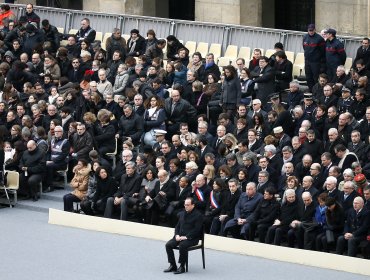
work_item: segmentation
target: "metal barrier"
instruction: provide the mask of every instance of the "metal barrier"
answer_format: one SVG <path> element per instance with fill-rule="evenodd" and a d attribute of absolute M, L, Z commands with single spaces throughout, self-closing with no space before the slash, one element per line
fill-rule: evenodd
<path fill-rule="evenodd" d="M 40 16 L 41 20 L 46 18 L 49 19 L 51 24 L 58 27 L 63 27 L 66 33 L 71 29 L 79 29 L 81 19 L 86 17 L 90 19 L 92 28 L 103 33 L 112 32 L 113 28 L 117 27 L 121 29 L 122 33 L 129 34 L 133 28 L 139 29 L 144 37 L 148 29 L 154 29 L 158 38 L 164 38 L 171 34 L 184 41 L 191 41 L 221 44 L 223 53 L 228 45 L 246 46 L 252 48 L 272 49 L 276 42 L 282 42 L 287 51 L 293 51 L 294 53 L 303 52 L 302 45 L 302 38 L 305 33 L 296 31 L 272 29 L 228 24 L 219 24 L 191 21 L 175 20 L 160 18 L 130 15 L 111 14 L 85 11 L 63 9 L 35 6 L 34 10 Z M 344 43 L 348 57 L 355 57 L 357 48 L 359 48 L 362 37 L 337 36 Z M 25 5 L 17 4 L 9 4 L 17 17 L 25 13 Z"/>

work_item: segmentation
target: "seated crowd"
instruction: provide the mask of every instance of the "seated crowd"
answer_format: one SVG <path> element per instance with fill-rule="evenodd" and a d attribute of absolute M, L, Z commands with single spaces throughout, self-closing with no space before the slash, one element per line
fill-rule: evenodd
<path fill-rule="evenodd" d="M 287 246 L 342 254 L 347 250 L 349 256 L 355 256 L 362 248 L 364 255 L 368 254 L 370 231 L 370 151 L 369 140 L 370 118 L 370 93 L 368 85 L 370 54 L 358 56 L 350 74 L 346 76 L 343 65 L 334 66 L 337 71 L 332 79 L 333 54 L 322 53 L 321 43 L 306 54 L 307 66 L 313 67 L 316 57 L 314 53 L 329 67 L 310 71 L 316 80 L 304 94 L 298 82 L 292 81 L 292 63 L 287 59 L 282 43 L 275 44 L 276 53 L 269 58 L 256 49 L 248 67 L 242 58 L 236 59 L 236 66 L 226 66 L 221 73 L 210 52 L 204 59 L 199 52 L 191 54 L 175 36 L 170 35 L 165 39 L 157 39 L 154 30 L 148 30 L 145 39 L 136 28 L 131 31 L 131 36 L 126 42 L 119 29 L 115 28 L 104 49 L 95 38 L 96 32 L 85 17 L 77 34 L 63 36 L 69 41 L 65 47 L 60 46 L 61 33 L 46 19 L 40 20 L 29 3 L 26 14 L 18 19 L 7 17 L 0 18 L 1 59 L 0 70 L 0 162 L 6 169 L 20 172 L 20 196 L 38 201 L 41 182 L 45 193 L 54 190 L 56 171 L 67 171 L 73 192 L 64 196 L 64 211 L 73 211 L 73 202 L 79 202 L 85 214 L 136 221 L 155 225 L 164 224 L 175 226 L 187 196 L 194 199 L 196 208 L 204 214 L 204 226 L 207 233 Z M 331 44 L 334 31 L 329 29 L 326 47 Z M 1 5 L 2 14 L 9 14 L 8 5 Z M 310 36 L 321 36 L 312 31 L 313 26 L 309 25 Z M 168 63 L 163 69 L 165 55 Z"/>

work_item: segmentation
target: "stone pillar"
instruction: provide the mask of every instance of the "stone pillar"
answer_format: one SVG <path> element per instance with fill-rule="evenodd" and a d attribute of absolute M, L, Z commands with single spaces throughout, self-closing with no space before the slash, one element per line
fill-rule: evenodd
<path fill-rule="evenodd" d="M 236 24 L 240 24 L 240 0 L 195 0 L 195 20 L 197 21 L 212 22 L 223 23 Z"/>
<path fill-rule="evenodd" d="M 272 10 L 272 14 L 275 11 L 270 7 L 266 5 L 266 8 L 264 3 L 262 3 L 262 0 L 251 0 L 245 1 L 241 0 L 240 3 L 240 23 L 241 25 L 252 26 L 264 26 L 263 23 L 263 12 Z M 263 9 L 264 6 L 265 7 L 264 10 Z M 270 17 L 267 18 L 271 18 L 271 15 Z"/>
<path fill-rule="evenodd" d="M 358 0 L 354 1 L 342 0 L 316 0 L 315 7 L 315 14 L 317 31 L 329 27 L 336 29 L 340 35 L 355 35 L 362 36 L 369 35 L 369 10 L 370 0 Z"/>
<path fill-rule="evenodd" d="M 146 16 L 156 16 L 156 0 L 83 0 L 83 9 L 87 11 L 92 11 L 120 14 L 145 15 Z"/>

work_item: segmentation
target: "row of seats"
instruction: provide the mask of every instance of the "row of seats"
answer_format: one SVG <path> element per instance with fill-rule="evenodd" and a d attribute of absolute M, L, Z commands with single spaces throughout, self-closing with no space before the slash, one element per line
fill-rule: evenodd
<path fill-rule="evenodd" d="M 221 56 L 222 49 L 221 44 L 215 43 L 210 44 L 205 42 L 186 41 L 185 46 L 189 51 L 190 56 L 195 52 L 201 53 L 202 57 L 205 57 L 207 53 L 213 53 L 217 64 L 220 68 L 231 64 L 236 66 L 236 58 L 244 58 L 247 66 L 252 58 L 253 60 L 253 50 L 249 47 L 241 47 L 238 51 L 238 46 L 234 45 L 228 45 L 224 54 L 224 56 Z M 293 64 L 293 77 L 296 76 L 304 75 L 304 54 L 301 52 L 296 54 L 291 51 L 285 51 L 287 57 Z M 108 32 L 104 34 L 104 36 L 102 32 L 96 32 L 96 40 L 100 40 L 102 43 L 102 48 L 105 49 L 106 45 L 106 40 L 113 35 Z M 261 54 L 269 57 L 276 51 L 273 49 L 267 49 L 266 51 L 262 48 L 258 48 L 261 50 Z M 352 65 L 352 58 L 347 57 L 345 65 L 346 71 L 348 73 Z M 79 31 L 76 29 L 70 29 L 68 34 L 75 34 Z M 126 41 L 130 38 L 130 34 L 123 34 L 122 36 Z M 60 33 L 64 33 L 64 28 L 59 27 L 58 30 Z M 64 47 L 67 43 L 66 39 L 60 43 Z M 163 51 L 166 52 L 167 45 Z M 182 44 L 183 42 L 181 39 L 180 41 Z"/>

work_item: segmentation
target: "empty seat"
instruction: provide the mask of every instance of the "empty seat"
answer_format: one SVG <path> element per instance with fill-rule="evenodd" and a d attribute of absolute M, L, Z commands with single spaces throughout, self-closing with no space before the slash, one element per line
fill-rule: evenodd
<path fill-rule="evenodd" d="M 353 59 L 349 57 L 347 57 L 345 63 L 345 65 L 344 65 L 346 73 L 348 74 L 351 68 L 353 63 Z"/>
<path fill-rule="evenodd" d="M 296 76 L 305 75 L 304 69 L 305 65 L 304 58 L 304 53 L 297 53 L 293 66 L 293 79 Z"/>
<path fill-rule="evenodd" d="M 209 51 L 209 53 L 213 53 L 214 57 L 214 59 L 216 62 L 221 55 L 221 44 L 216 43 L 212 43 L 210 46 Z"/>
<path fill-rule="evenodd" d="M 269 58 L 272 56 L 270 55 L 273 55 L 276 51 L 273 49 L 269 49 L 267 50 L 266 51 L 265 56 Z"/>
<path fill-rule="evenodd" d="M 68 34 L 72 35 L 76 35 L 78 31 L 78 29 L 70 29 L 68 33 Z"/>
<path fill-rule="evenodd" d="M 105 51 L 106 49 L 106 42 L 108 38 L 112 36 L 112 33 L 108 32 L 106 34 L 105 32 L 102 42 L 101 46 Z"/>
<path fill-rule="evenodd" d="M 219 58 L 218 59 L 217 64 L 219 67 L 223 67 L 229 65 L 230 65 L 231 61 L 228 57 L 221 57 Z"/>
<path fill-rule="evenodd" d="M 62 34 L 64 34 L 64 28 L 60 27 L 57 27 L 58 32 Z"/>
<path fill-rule="evenodd" d="M 240 49 L 237 57 L 240 58 L 242 58 L 246 60 L 247 61 L 249 61 L 249 59 L 251 55 L 251 51 L 250 47 L 241 47 Z"/>
<path fill-rule="evenodd" d="M 305 59 L 304 61 L 304 53 L 300 52 L 301 53 L 297 53 L 294 63 L 295 64 L 304 65 L 305 61 L 304 63 Z"/>
<path fill-rule="evenodd" d="M 205 42 L 199 42 L 197 47 L 196 51 L 201 53 L 202 57 L 204 58 L 208 52 L 208 50 L 209 44 Z"/>
<path fill-rule="evenodd" d="M 294 79 L 299 76 L 305 76 L 304 65 L 303 63 L 303 65 L 299 64 L 293 64 L 293 72 L 292 70 L 293 79 Z"/>
<path fill-rule="evenodd" d="M 7 174 L 7 181 L 5 186 L 1 186 L 0 189 L 4 191 L 7 197 L 8 202 L 10 207 L 16 205 L 17 201 L 17 192 L 19 188 L 19 173 L 15 171 L 5 171 Z M 13 200 L 10 199 L 9 194 L 12 194 L 13 196 Z"/>
<path fill-rule="evenodd" d="M 294 52 L 290 51 L 285 51 L 285 53 L 287 57 L 287 59 L 293 63 L 294 65 Z"/>
<path fill-rule="evenodd" d="M 127 42 L 130 37 L 130 34 L 122 34 L 122 36 L 126 41 Z"/>
<path fill-rule="evenodd" d="M 238 50 L 238 46 L 234 45 L 228 45 L 224 55 L 224 57 L 230 58 L 228 59 L 233 60 L 237 58 Z"/>
<path fill-rule="evenodd" d="M 116 162 L 117 148 L 117 144 L 118 140 L 119 139 L 115 138 L 115 151 L 110 153 L 106 153 L 106 156 L 113 161 L 113 162 L 112 166 L 114 170 L 116 167 Z"/>
<path fill-rule="evenodd" d="M 102 32 L 96 32 L 96 35 L 95 40 L 101 41 L 101 43 L 103 39 L 103 35 Z"/>
<path fill-rule="evenodd" d="M 194 41 L 187 41 L 185 45 L 185 47 L 189 50 L 189 54 L 191 57 L 193 53 L 194 53 L 196 49 L 196 42 Z"/>

